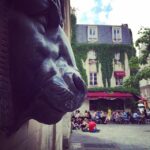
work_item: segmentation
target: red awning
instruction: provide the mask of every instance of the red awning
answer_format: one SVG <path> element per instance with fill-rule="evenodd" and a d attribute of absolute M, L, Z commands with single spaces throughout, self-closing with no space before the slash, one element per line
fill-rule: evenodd
<path fill-rule="evenodd" d="M 92 99 L 90 100 L 95 99 L 101 99 L 99 98 L 105 99 L 118 98 L 122 99 L 133 98 L 133 95 L 131 93 L 121 92 L 114 92 L 110 93 L 106 92 L 96 91 L 97 92 L 88 91 L 87 96 L 87 97 L 89 100 Z"/>
<path fill-rule="evenodd" d="M 124 77 L 125 75 L 125 71 L 114 71 L 114 76 L 117 77 Z"/>

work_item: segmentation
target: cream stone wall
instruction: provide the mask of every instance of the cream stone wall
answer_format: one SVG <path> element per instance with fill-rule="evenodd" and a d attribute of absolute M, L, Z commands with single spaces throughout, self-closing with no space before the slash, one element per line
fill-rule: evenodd
<path fill-rule="evenodd" d="M 146 80 L 144 79 L 140 81 L 140 88 L 141 96 L 147 100 L 148 106 L 150 109 L 150 79 Z"/>
<path fill-rule="evenodd" d="M 71 132 L 71 114 L 73 113 L 67 113 L 63 118 L 62 122 L 62 126 L 63 140 L 63 149 L 68 149 L 69 148 L 69 144 Z"/>
<path fill-rule="evenodd" d="M 26 122 L 19 130 L 10 136 L 7 136 L 1 132 L 0 135 L 0 150 L 62 150 L 62 125 L 61 121 L 55 125 L 45 125 L 38 122 L 34 120 L 29 120 L 31 121 Z"/>
<path fill-rule="evenodd" d="M 84 115 L 85 110 L 89 110 L 89 100 L 85 100 L 82 105 L 79 109 L 82 115 L 83 113 Z"/>
<path fill-rule="evenodd" d="M 111 87 L 115 87 L 116 85 L 116 80 L 114 74 L 112 72 L 111 83 Z M 117 64 L 116 66 L 113 60 L 113 72 L 116 71 L 117 71 Z"/>
<path fill-rule="evenodd" d="M 140 90 L 142 97 L 143 97 L 148 100 L 148 106 L 150 109 L 150 79 L 146 80 L 144 79 L 139 82 L 140 84 Z M 150 67 L 150 54 L 147 60 L 147 64 L 145 65 L 141 65 L 140 68 L 143 69 L 145 67 Z"/>
<path fill-rule="evenodd" d="M 96 87 L 103 87 L 102 75 L 101 68 L 101 64 L 99 64 L 98 72 L 97 70 L 97 67 L 96 64 L 89 64 L 89 59 L 96 59 L 96 55 L 95 55 L 93 50 L 92 50 L 88 52 L 86 61 L 84 63 L 83 61 L 83 66 L 86 71 L 87 76 L 88 80 L 88 86 L 89 88 Z M 122 79 L 124 80 L 130 76 L 130 69 L 129 65 L 128 58 L 127 54 L 125 52 L 125 61 L 123 66 L 122 64 L 118 62 L 116 65 L 113 60 L 113 72 L 116 71 L 125 71 L 125 77 Z M 95 86 L 91 86 L 89 82 L 90 82 L 90 77 L 89 72 L 97 72 L 97 81 L 97 85 Z M 115 73 L 112 73 L 111 82 L 111 87 L 115 87 L 116 85 L 116 80 L 114 74 Z"/>
<path fill-rule="evenodd" d="M 71 133 L 71 113 L 67 113 L 63 118 L 62 121 L 62 125 L 63 127 L 61 132 L 60 130 L 60 133 L 62 133 L 63 140 L 62 141 L 58 141 L 62 139 L 59 138 L 57 141 L 57 144 L 60 145 L 62 144 L 63 145 L 63 149 L 68 149 L 69 147 L 69 141 Z M 64 14 L 65 12 L 64 16 L 65 14 L 64 25 L 64 30 L 66 34 L 70 41 L 71 39 L 71 28 L 70 23 L 71 25 L 70 18 L 71 9 L 70 4 L 70 0 L 64 0 L 64 11 L 65 9 Z M 58 133 L 56 134 L 59 134 L 59 131 L 57 128 Z"/>
<path fill-rule="evenodd" d="M 101 64 L 99 62 L 99 67 L 97 77 L 98 82 L 97 80 L 98 84 L 98 87 L 103 87 L 104 85 L 103 86 L 102 75 L 101 68 Z"/>
<path fill-rule="evenodd" d="M 127 53 L 125 53 L 125 61 L 123 66 L 121 63 L 115 64 L 113 60 L 113 72 L 116 71 L 125 71 L 125 77 L 122 79 L 124 80 L 130 76 L 130 70 L 128 58 Z M 116 82 L 114 74 L 112 74 L 111 83 L 111 87 L 115 87 L 116 86 Z"/>
<path fill-rule="evenodd" d="M 146 80 L 144 79 L 140 81 L 140 88 L 141 96 L 147 100 L 148 106 L 150 109 L 150 79 Z"/>
<path fill-rule="evenodd" d="M 96 65 L 93 64 L 91 68 L 89 64 L 89 59 L 96 59 L 95 51 L 94 50 L 90 50 L 87 55 L 87 57 L 86 62 L 85 60 L 83 67 L 84 65 L 84 68 L 86 71 L 88 82 L 88 87 L 90 87 L 90 82 L 89 84 L 90 80 L 90 76 L 89 73 L 90 71 L 95 72 L 93 71 L 97 72 L 96 69 Z"/>
<path fill-rule="evenodd" d="M 143 79 L 140 81 L 140 87 L 148 85 L 150 85 L 150 79 L 147 80 Z"/>
<path fill-rule="evenodd" d="M 124 80 L 130 76 L 130 70 L 128 57 L 126 52 L 125 54 L 125 72 L 126 76 L 125 76 Z"/>
<path fill-rule="evenodd" d="M 102 77 L 101 68 L 101 64 L 99 64 L 99 67 L 97 71 L 97 67 L 96 65 L 97 61 L 95 64 L 90 64 L 89 66 L 89 59 L 95 59 L 96 61 L 96 55 L 94 50 L 92 50 L 88 52 L 86 61 L 83 63 L 83 66 L 86 71 L 87 76 L 88 80 L 88 86 L 89 88 L 96 87 L 103 87 Z M 89 84 L 90 80 L 90 74 L 89 73 L 91 72 L 97 72 L 97 85 L 95 86 L 90 85 L 90 82 Z"/>

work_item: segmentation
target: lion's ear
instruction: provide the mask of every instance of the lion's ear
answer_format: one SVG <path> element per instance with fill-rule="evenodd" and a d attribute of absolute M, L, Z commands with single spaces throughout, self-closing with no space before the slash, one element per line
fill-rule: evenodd
<path fill-rule="evenodd" d="M 13 1 L 13 5 L 14 9 L 20 11 L 18 12 L 22 12 L 29 15 L 33 15 L 39 13 L 40 13 L 45 10 L 48 9 L 49 5 L 49 1 L 47 0 L 11 0 Z"/>
<path fill-rule="evenodd" d="M 62 25 L 63 19 L 63 15 L 64 17 L 63 13 L 62 2 L 59 1 L 61 0 L 11 0 L 13 1 L 13 5 L 14 9 L 19 11 L 20 12 L 25 13 L 26 15 L 35 17 L 39 15 L 43 15 L 47 17 L 47 20 L 49 20 L 49 26 L 53 27 L 54 26 Z"/>

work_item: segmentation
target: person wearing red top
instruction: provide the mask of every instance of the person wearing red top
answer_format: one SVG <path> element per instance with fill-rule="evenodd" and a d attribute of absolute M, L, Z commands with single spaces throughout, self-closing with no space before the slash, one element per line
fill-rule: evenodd
<path fill-rule="evenodd" d="M 96 123 L 93 121 L 89 121 L 88 125 L 89 129 L 90 132 L 94 132 L 96 129 Z"/>

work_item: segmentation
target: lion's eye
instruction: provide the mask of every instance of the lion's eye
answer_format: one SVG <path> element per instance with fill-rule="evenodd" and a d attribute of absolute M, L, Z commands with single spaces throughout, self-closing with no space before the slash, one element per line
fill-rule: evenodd
<path fill-rule="evenodd" d="M 63 75 L 66 71 L 68 65 L 64 59 L 65 58 L 60 57 L 56 62 L 56 65 L 59 69 L 60 74 Z"/>
<path fill-rule="evenodd" d="M 38 16 L 36 20 L 39 22 L 37 23 L 39 23 L 43 26 L 45 30 L 47 29 L 48 25 L 47 20 L 45 16 L 39 16 L 39 18 Z"/>

